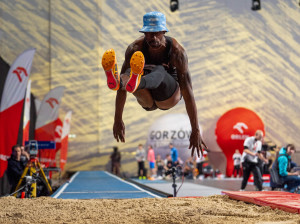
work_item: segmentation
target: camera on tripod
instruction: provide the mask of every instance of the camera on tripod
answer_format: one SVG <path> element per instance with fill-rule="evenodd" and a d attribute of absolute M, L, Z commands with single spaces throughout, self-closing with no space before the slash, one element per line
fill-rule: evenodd
<path fill-rule="evenodd" d="M 33 159 L 37 157 L 38 151 L 38 142 L 35 140 L 30 140 L 28 145 L 27 146 L 29 149 L 29 154 L 31 159 Z"/>
<path fill-rule="evenodd" d="M 173 197 L 176 197 L 177 193 L 176 186 L 177 188 L 176 182 L 175 184 L 176 178 L 176 171 L 177 171 L 176 167 L 173 167 L 171 168 L 165 172 L 165 175 L 169 175 L 172 174 L 173 183 L 172 186 L 174 190 Z"/>
<path fill-rule="evenodd" d="M 17 197 L 21 194 L 21 197 L 32 198 L 36 197 L 41 196 L 51 195 L 53 191 L 51 185 L 50 180 L 48 180 L 42 167 L 37 157 L 38 153 L 38 141 L 34 140 L 30 140 L 26 146 L 26 150 L 29 152 L 30 158 L 26 166 L 16 187 L 16 191 L 12 194 Z"/>
<path fill-rule="evenodd" d="M 172 167 L 172 168 L 166 171 L 165 174 L 166 175 L 171 175 L 169 174 L 175 175 L 176 171 L 176 167 Z"/>

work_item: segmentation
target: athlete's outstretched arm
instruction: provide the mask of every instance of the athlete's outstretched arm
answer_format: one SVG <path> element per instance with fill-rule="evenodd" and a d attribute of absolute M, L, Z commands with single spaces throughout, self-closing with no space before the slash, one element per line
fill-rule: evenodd
<path fill-rule="evenodd" d="M 179 84 L 181 92 L 185 102 L 187 112 L 190 120 L 192 132 L 191 132 L 189 149 L 193 149 L 192 150 L 191 154 L 193 157 L 195 149 L 199 158 L 200 156 L 200 152 L 203 156 L 203 145 L 206 149 L 206 146 L 201 137 L 200 132 L 199 124 L 197 114 L 197 109 L 192 89 L 192 85 L 189 71 L 188 66 L 188 60 L 185 51 L 177 42 L 173 40 L 174 44 L 174 52 L 172 52 L 172 59 L 171 57 L 172 64 L 176 66 L 178 79 Z"/>
<path fill-rule="evenodd" d="M 126 100 L 127 94 L 126 90 L 122 90 L 121 87 L 117 92 L 115 106 L 115 113 L 113 129 L 113 134 L 115 139 L 119 142 L 119 139 L 121 142 L 125 142 L 125 126 L 123 122 L 122 116 L 124 107 Z"/>
<path fill-rule="evenodd" d="M 122 117 L 125 104 L 127 96 L 127 92 L 124 88 L 120 88 L 117 92 L 115 106 L 115 115 L 114 119 L 113 132 L 114 138 L 118 141 L 125 142 L 125 126 Z M 125 72 L 130 66 L 130 60 L 131 56 L 133 53 L 133 49 L 132 45 L 129 45 L 125 53 L 125 60 L 122 66 L 121 73 L 121 75 L 125 73 Z"/>

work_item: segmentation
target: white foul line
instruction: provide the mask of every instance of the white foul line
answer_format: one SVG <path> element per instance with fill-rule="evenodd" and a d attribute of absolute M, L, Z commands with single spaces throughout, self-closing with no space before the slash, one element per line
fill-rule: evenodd
<path fill-rule="evenodd" d="M 148 193 L 150 195 L 154 196 L 156 198 L 162 198 L 159 196 L 154 194 L 139 187 L 133 184 L 123 180 L 124 179 L 122 179 L 118 177 L 113 175 L 106 171 L 104 171 L 104 172 L 113 177 L 119 180 L 132 186 L 140 190 L 141 191 Z"/>
<path fill-rule="evenodd" d="M 55 195 L 54 197 L 53 195 L 53 198 L 57 198 L 66 188 L 75 178 L 80 172 L 81 171 L 77 172 L 71 177 L 70 181 L 69 181 L 64 185 L 63 186 Z"/>

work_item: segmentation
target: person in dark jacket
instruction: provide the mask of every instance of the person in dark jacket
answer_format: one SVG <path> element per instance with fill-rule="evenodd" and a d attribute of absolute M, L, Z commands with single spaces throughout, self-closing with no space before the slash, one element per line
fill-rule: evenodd
<path fill-rule="evenodd" d="M 21 157 L 22 153 L 20 145 L 14 145 L 12 148 L 12 152 L 11 156 L 8 160 L 8 164 L 7 173 L 9 182 L 11 186 L 11 193 L 14 192 L 17 185 L 19 181 L 27 163 L 27 160 L 21 160 Z"/>
<path fill-rule="evenodd" d="M 287 146 L 280 149 L 278 159 L 277 158 L 278 164 L 278 168 L 279 176 L 282 182 L 287 185 L 287 190 L 292 193 L 294 193 L 297 187 L 300 186 L 300 177 L 298 177 L 299 173 L 298 171 L 296 172 L 292 172 L 292 168 L 291 155 L 295 153 L 296 150 L 294 145 L 292 144 L 288 144 Z"/>

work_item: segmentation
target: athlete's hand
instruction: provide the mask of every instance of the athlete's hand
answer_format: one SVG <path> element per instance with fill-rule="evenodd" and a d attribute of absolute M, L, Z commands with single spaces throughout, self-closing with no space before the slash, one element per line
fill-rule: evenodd
<path fill-rule="evenodd" d="M 192 130 L 190 138 L 190 144 L 189 149 L 192 149 L 191 155 L 193 158 L 194 154 L 196 148 L 197 156 L 200 157 L 200 152 L 202 156 L 203 154 L 203 149 L 206 148 L 207 150 L 207 147 L 203 141 L 201 137 L 199 129 L 198 131 L 194 131 Z"/>
<path fill-rule="evenodd" d="M 113 127 L 113 134 L 115 139 L 119 142 L 120 139 L 121 142 L 125 142 L 125 126 L 122 120 L 120 121 L 115 121 Z"/>

